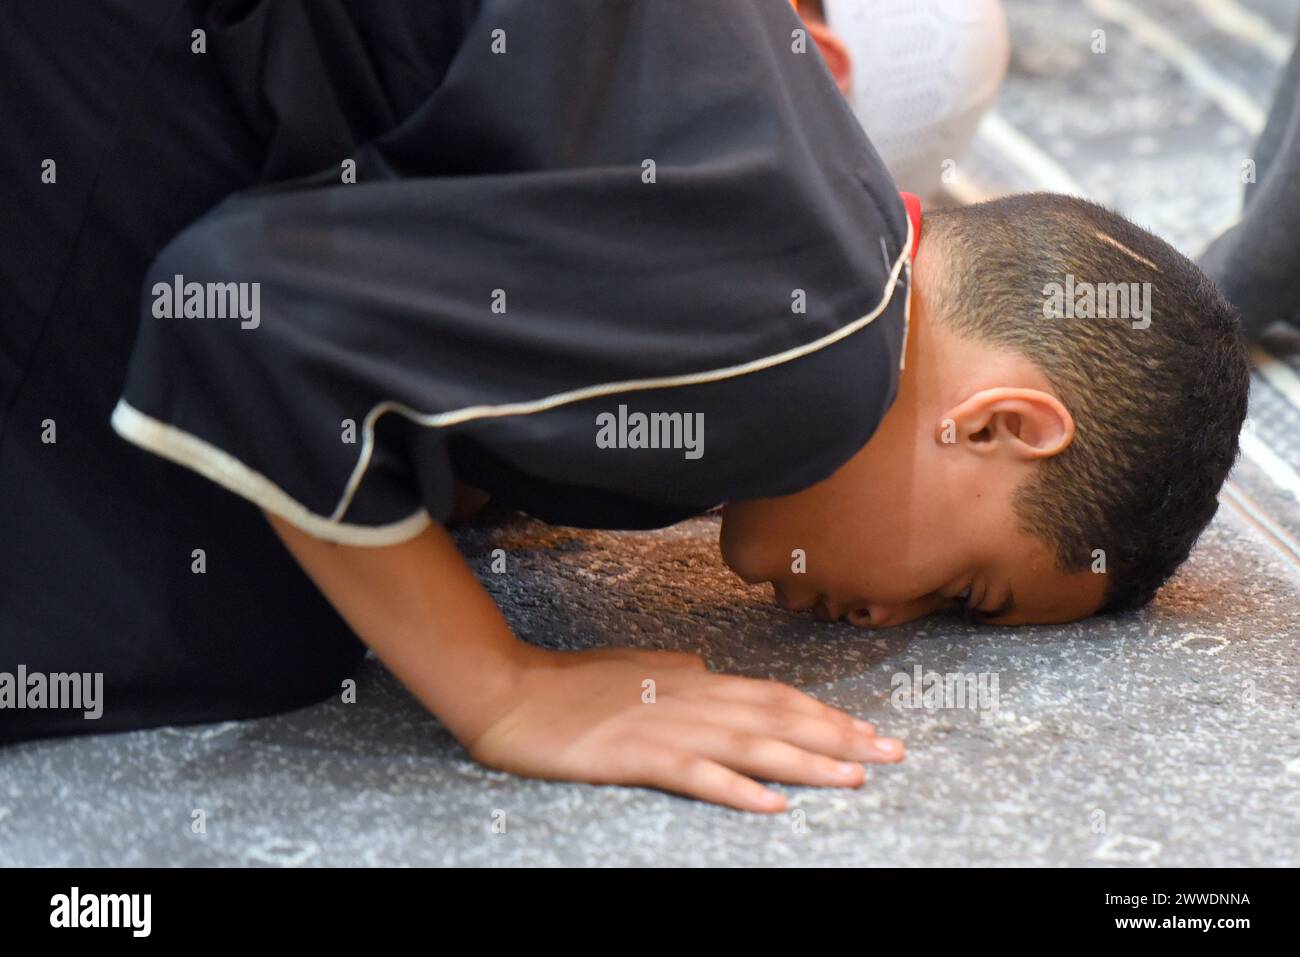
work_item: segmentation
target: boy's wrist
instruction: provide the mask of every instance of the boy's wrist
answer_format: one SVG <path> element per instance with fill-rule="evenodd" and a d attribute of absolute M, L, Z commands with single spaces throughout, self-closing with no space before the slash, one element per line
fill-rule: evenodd
<path fill-rule="evenodd" d="M 472 682 L 466 682 L 464 699 L 457 708 L 433 707 L 430 702 L 425 702 L 433 711 L 445 713 L 441 720 L 463 746 L 472 751 L 474 741 L 511 711 L 522 699 L 525 680 L 540 669 L 553 666 L 556 662 L 556 653 L 529 644 L 516 638 L 512 644 L 500 646 L 491 663 L 484 662 L 485 668 Z"/>

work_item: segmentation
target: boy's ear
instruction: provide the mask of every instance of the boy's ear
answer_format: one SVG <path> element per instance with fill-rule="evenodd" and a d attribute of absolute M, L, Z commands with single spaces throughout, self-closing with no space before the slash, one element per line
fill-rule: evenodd
<path fill-rule="evenodd" d="M 943 414 L 936 428 L 936 441 L 946 445 L 957 445 L 977 454 L 1003 456 L 1021 460 L 1045 459 L 1060 453 L 1070 445 L 1075 435 L 1075 426 L 1072 415 L 1054 395 L 1035 389 L 1002 387 L 982 390 L 973 394 Z"/>

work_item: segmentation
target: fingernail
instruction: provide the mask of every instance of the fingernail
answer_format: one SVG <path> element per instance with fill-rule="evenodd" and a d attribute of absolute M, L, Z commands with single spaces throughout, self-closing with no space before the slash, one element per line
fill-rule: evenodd
<path fill-rule="evenodd" d="M 893 754 L 898 753 L 902 746 L 902 743 L 896 739 L 880 737 L 874 741 L 874 748 L 884 754 Z"/>
<path fill-rule="evenodd" d="M 770 791 L 765 791 L 761 799 L 761 803 L 764 807 L 773 808 L 781 808 L 785 802 L 784 796 L 776 792 Z"/>
<path fill-rule="evenodd" d="M 870 734 L 875 732 L 875 728 L 873 724 L 861 719 L 855 719 L 854 724 L 857 730 Z"/>
<path fill-rule="evenodd" d="M 836 766 L 836 771 L 840 776 L 847 777 L 854 775 L 861 766 L 850 762 L 841 762 Z"/>

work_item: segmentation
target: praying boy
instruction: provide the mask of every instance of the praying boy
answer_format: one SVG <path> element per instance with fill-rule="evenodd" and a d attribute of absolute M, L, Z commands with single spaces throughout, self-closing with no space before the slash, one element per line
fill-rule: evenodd
<path fill-rule="evenodd" d="M 481 763 L 531 776 L 660 787 L 746 810 L 780 811 L 785 799 L 759 781 L 857 787 L 863 763 L 900 760 L 902 744 L 790 687 L 710 672 L 697 654 L 614 648 L 558 653 L 519 642 L 444 530 L 466 488 L 547 522 L 593 528 L 657 528 L 722 505 L 721 554 L 745 582 L 770 582 L 781 606 L 877 629 L 952 607 L 1001 625 L 1065 621 L 1142 606 L 1181 563 L 1213 513 L 1245 412 L 1248 366 L 1233 314 L 1206 278 L 1171 247 L 1113 213 L 1077 199 L 1038 194 L 938 213 L 898 193 L 786 0 L 626 4 L 484 0 L 430 47 L 391 58 L 393 27 L 339 4 L 301 5 L 309 36 L 265 30 L 254 40 L 266 89 L 253 99 L 271 166 L 300 171 L 223 200 L 166 243 L 143 274 L 143 288 L 233 283 L 258 316 L 155 315 L 147 298 L 112 427 L 126 440 L 234 493 L 188 527 L 218 534 L 222 517 L 260 509 L 332 609 Z M 1089 310 L 1044 310 L 1051 285 L 1150 284 L 1149 323 Z M 226 626 L 243 648 L 274 646 L 292 615 L 296 582 L 244 578 L 268 607 Z M 697 457 L 682 442 L 600 441 L 610 421 L 698 422 Z M 283 124 L 289 105 L 320 94 L 334 91 L 314 116 L 327 130 Z M 242 41 L 293 4 L 230 25 Z M 177 575 L 170 586 L 175 603 L 211 584 Z M 380 132 L 358 137 L 355 125 L 381 115 Z M 323 78 L 297 74 L 302 62 L 327 64 Z M 317 668 L 321 695 L 340 675 Z"/>

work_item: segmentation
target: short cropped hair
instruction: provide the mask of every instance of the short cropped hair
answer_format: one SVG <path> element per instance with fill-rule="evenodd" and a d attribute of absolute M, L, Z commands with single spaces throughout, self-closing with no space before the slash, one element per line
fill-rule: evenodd
<path fill-rule="evenodd" d="M 1064 452 L 1044 460 L 1015 493 L 1014 506 L 1023 530 L 1053 547 L 1059 569 L 1070 573 L 1095 568 L 1098 555 L 1104 556 L 1108 585 L 1102 610 L 1123 611 L 1145 606 L 1185 559 L 1217 510 L 1217 495 L 1238 453 L 1238 437 L 1246 414 L 1250 374 L 1248 356 L 1237 314 L 1204 273 L 1167 243 L 1103 206 L 1063 195 L 1036 193 L 1011 196 L 972 206 L 926 213 L 923 240 L 939 243 L 944 272 L 935 301 L 938 318 L 961 335 L 1019 353 L 1039 366 L 1077 422 L 1075 439 Z"/>

